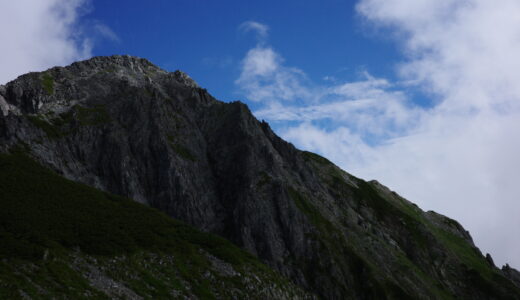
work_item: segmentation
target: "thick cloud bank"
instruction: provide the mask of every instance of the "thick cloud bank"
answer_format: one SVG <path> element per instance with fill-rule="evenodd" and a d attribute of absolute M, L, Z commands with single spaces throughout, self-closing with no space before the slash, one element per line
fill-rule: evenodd
<path fill-rule="evenodd" d="M 86 0 L 21 0 L 9 1 L 0 1 L 0 38 L 2 42 L 0 49 L 0 84 L 4 84 L 22 74 L 32 71 L 40 71 L 53 66 L 66 64 L 91 56 L 91 44 L 89 39 L 84 38 L 78 28 L 77 23 L 81 9 L 84 7 Z"/>
<path fill-rule="evenodd" d="M 372 26 L 392 35 L 402 47 L 404 59 L 398 68 L 399 82 L 392 82 L 366 74 L 361 81 L 330 84 L 310 84 L 302 70 L 284 65 L 283 57 L 265 43 L 259 44 L 244 57 L 242 74 L 236 82 L 243 94 L 265 105 L 254 113 L 259 117 L 275 123 L 282 136 L 300 147 L 321 153 L 351 173 L 369 179 L 375 178 L 425 209 L 435 210 L 458 220 L 470 231 L 481 250 L 492 254 L 496 262 L 520 267 L 520 217 L 520 198 L 517 183 L 520 179 L 520 89 L 520 2 L 515 0 L 493 1 L 484 0 L 448 1 L 426 0 L 361 0 L 357 6 L 358 13 Z M 408 90 L 411 85 L 426 92 L 433 101 L 433 106 L 425 107 L 416 104 Z"/>
<path fill-rule="evenodd" d="M 520 179 L 520 142 L 518 138 L 520 131 L 520 2 L 514 0 L 494 1 L 480 0 L 450 1 L 421 0 L 362 0 L 358 5 L 358 11 L 372 23 L 393 31 L 406 50 L 408 60 L 403 63 L 400 72 L 405 79 L 416 80 L 418 85 L 439 97 L 439 103 L 424 115 L 419 126 L 408 135 L 389 141 L 388 145 L 376 150 L 376 156 L 381 165 L 371 164 L 367 170 L 373 177 L 379 172 L 389 184 L 429 208 L 435 208 L 461 220 L 471 231 L 483 250 L 492 252 L 500 263 L 508 261 L 520 267 L 520 234 L 517 230 L 520 226 L 520 199 L 516 184 Z"/>

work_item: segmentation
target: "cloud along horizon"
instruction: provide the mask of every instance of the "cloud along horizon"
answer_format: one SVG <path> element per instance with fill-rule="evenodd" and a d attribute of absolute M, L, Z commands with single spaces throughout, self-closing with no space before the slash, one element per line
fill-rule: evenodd
<path fill-rule="evenodd" d="M 520 159 L 520 106 L 520 28 L 520 1 L 510 0 L 491 3 L 485 0 L 450 1 L 378 0 L 362 0 L 357 3 L 357 11 L 367 26 L 391 35 L 402 48 L 403 59 L 396 71 L 399 80 L 392 81 L 362 72 L 358 82 L 311 82 L 303 70 L 285 65 L 283 57 L 268 44 L 266 33 L 258 44 L 247 52 L 242 62 L 240 75 L 235 83 L 239 91 L 258 107 L 254 112 L 257 117 L 271 122 L 281 136 L 301 148 L 322 154 L 347 171 L 367 179 L 376 179 L 426 210 L 435 210 L 457 220 L 470 231 L 478 247 L 485 253 L 490 252 L 497 263 L 520 267 L 520 236 L 517 231 L 520 226 L 520 206 L 516 184 L 519 179 Z M 419 89 L 433 99 L 431 107 L 420 106 L 410 89 Z"/>

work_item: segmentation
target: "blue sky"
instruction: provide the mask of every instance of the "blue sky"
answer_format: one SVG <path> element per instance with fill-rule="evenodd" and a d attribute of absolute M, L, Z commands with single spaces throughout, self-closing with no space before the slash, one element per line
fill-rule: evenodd
<path fill-rule="evenodd" d="M 216 97 L 224 101 L 241 100 L 247 103 L 258 118 L 267 120 L 278 134 L 300 148 L 322 154 L 347 171 L 366 179 L 376 179 L 426 210 L 435 210 L 458 220 L 468 229 L 483 252 L 490 252 L 498 264 L 507 263 L 520 268 L 520 228 L 518 188 L 520 163 L 520 94 L 520 1 L 461 0 L 243 1 L 163 0 L 144 1 L 96 0 L 18 0 L 0 2 L 0 40 L 5 41 L 0 48 L 0 83 L 5 83 L 26 72 L 37 71 L 98 55 L 127 54 L 146 58 L 168 71 L 183 70 Z"/>
<path fill-rule="evenodd" d="M 326 76 L 355 79 L 360 71 L 366 69 L 381 76 L 393 76 L 394 65 L 400 58 L 393 41 L 372 37 L 369 28 L 363 25 L 360 17 L 355 14 L 353 1 L 218 1 L 181 1 L 161 0 L 144 2 L 135 0 L 122 2 L 94 0 L 91 5 L 91 12 L 83 18 L 93 20 L 98 20 L 113 30 L 120 41 L 105 41 L 95 44 L 93 55 L 106 55 L 124 53 L 144 57 L 168 70 L 182 69 L 188 73 L 215 96 L 224 101 L 240 99 L 245 100 L 236 90 L 234 83 L 240 72 L 240 62 L 248 50 L 256 44 L 254 32 L 245 33 L 239 30 L 239 25 L 250 20 L 270 26 L 268 41 L 285 57 L 286 64 L 298 66 L 313 80 L 320 81 Z"/>

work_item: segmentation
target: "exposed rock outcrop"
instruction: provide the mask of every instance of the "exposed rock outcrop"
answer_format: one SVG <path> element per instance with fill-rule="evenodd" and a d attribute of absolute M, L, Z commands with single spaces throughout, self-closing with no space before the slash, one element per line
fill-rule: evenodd
<path fill-rule="evenodd" d="M 181 71 L 169 73 L 143 59 L 126 56 L 98 57 L 63 68 L 54 68 L 42 73 L 29 73 L 9 83 L 0 92 L 0 104 L 3 113 L 0 117 L 0 151 L 7 151 L 14 146 L 24 144 L 35 158 L 68 178 L 150 205 L 203 230 L 221 235 L 252 253 L 297 284 L 327 299 L 357 298 L 362 299 L 404 298 L 445 299 L 451 297 L 473 299 L 505 298 L 520 299 L 519 289 L 497 269 L 490 265 L 474 245 L 468 232 L 455 221 L 433 212 L 425 212 L 377 182 L 366 182 L 343 171 L 324 158 L 312 153 L 300 151 L 277 136 L 265 122 L 258 122 L 243 102 L 224 103 L 215 99 Z"/>

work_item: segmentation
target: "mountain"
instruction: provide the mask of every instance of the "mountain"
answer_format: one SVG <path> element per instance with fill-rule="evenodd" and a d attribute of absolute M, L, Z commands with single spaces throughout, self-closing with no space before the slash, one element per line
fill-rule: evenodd
<path fill-rule="evenodd" d="M 185 73 L 164 71 L 144 59 L 127 56 L 98 57 L 37 73 L 26 74 L 0 88 L 0 151 L 7 162 L 21 159 L 76 187 L 70 194 L 55 197 L 49 191 L 62 190 L 49 183 L 40 189 L 30 186 L 36 179 L 29 169 L 8 186 L 0 181 L 0 199 L 3 213 L 1 238 L 8 244 L 15 239 L 35 245 L 45 254 L 48 248 L 67 249 L 63 264 L 73 269 L 82 269 L 81 261 L 89 262 L 95 255 L 130 258 L 125 272 L 134 272 L 135 255 L 151 255 L 144 237 L 158 233 L 154 240 L 166 254 L 170 250 L 167 240 L 178 241 L 178 237 L 155 232 L 155 218 L 164 222 L 164 214 L 188 224 L 181 227 L 190 229 L 180 239 L 203 254 L 185 259 L 198 261 L 200 257 L 235 258 L 235 251 L 260 270 L 251 269 L 247 276 L 269 273 L 290 280 L 272 279 L 274 298 L 302 298 L 315 296 L 326 299 L 520 299 L 520 273 L 511 267 L 496 268 L 490 256 L 484 257 L 474 244 L 469 233 L 456 221 L 431 211 L 426 212 L 376 181 L 367 182 L 345 172 L 326 159 L 313 153 L 301 151 L 277 136 L 265 122 L 256 120 L 245 104 L 238 102 L 226 103 L 216 100 Z M 85 210 L 95 221 L 100 214 L 107 220 L 93 222 L 96 226 L 84 228 L 70 216 L 82 215 Z M 221 257 L 207 249 L 210 245 L 191 235 L 226 243 Z M 90 243 L 114 245 L 109 253 L 90 251 Z M 82 188 L 103 196 L 105 202 L 83 199 Z M 116 241 L 90 239 L 105 235 L 106 231 L 117 230 Z M 27 259 L 14 256 L 3 263 L 9 265 L 26 264 Z M 208 294 L 195 294 L 200 298 L 229 298 L 215 290 Z M 49 228 L 51 233 L 44 232 L 34 241 L 30 233 L 36 228 Z M 24 193 L 32 193 L 34 197 L 22 206 L 16 206 L 18 192 L 21 199 L 29 199 Z M 27 210 L 31 224 L 28 228 L 17 216 Z M 64 211 L 55 225 L 48 225 L 56 209 Z M 115 197 L 134 199 L 140 205 L 117 199 L 117 205 L 105 203 Z M 47 262 L 40 253 L 31 268 L 39 267 Z M 12 167 L 1 171 L 7 179 L 19 169 Z M 247 255 L 214 234 L 223 237 L 251 254 Z M 168 267 L 178 274 L 183 269 L 174 263 Z M 128 207 L 137 207 L 132 214 L 118 212 Z M 244 293 L 243 283 L 234 282 L 234 288 Z M 96 286 L 87 280 L 83 288 L 96 290 Z M 142 221 L 143 229 L 136 238 L 128 230 L 140 230 Z M 53 204 L 39 213 L 39 206 L 48 202 Z M 34 277 L 22 277 L 19 282 L 34 282 Z M 270 273 L 256 258 L 277 272 Z M 216 282 L 223 276 L 216 274 L 211 282 Z M 172 228 L 182 223 L 170 220 Z M 119 221 L 131 227 L 118 228 Z M 157 271 L 147 271 L 148 276 L 155 276 Z M 127 290 L 133 288 L 121 281 Z"/>
<path fill-rule="evenodd" d="M 171 218 L 155 209 L 66 179 L 31 159 L 24 148 L 15 148 L 8 154 L 0 154 L 0 299 L 215 299 L 309 299 L 313 297 L 264 265 L 251 255 L 222 238 L 202 232 Z"/>

